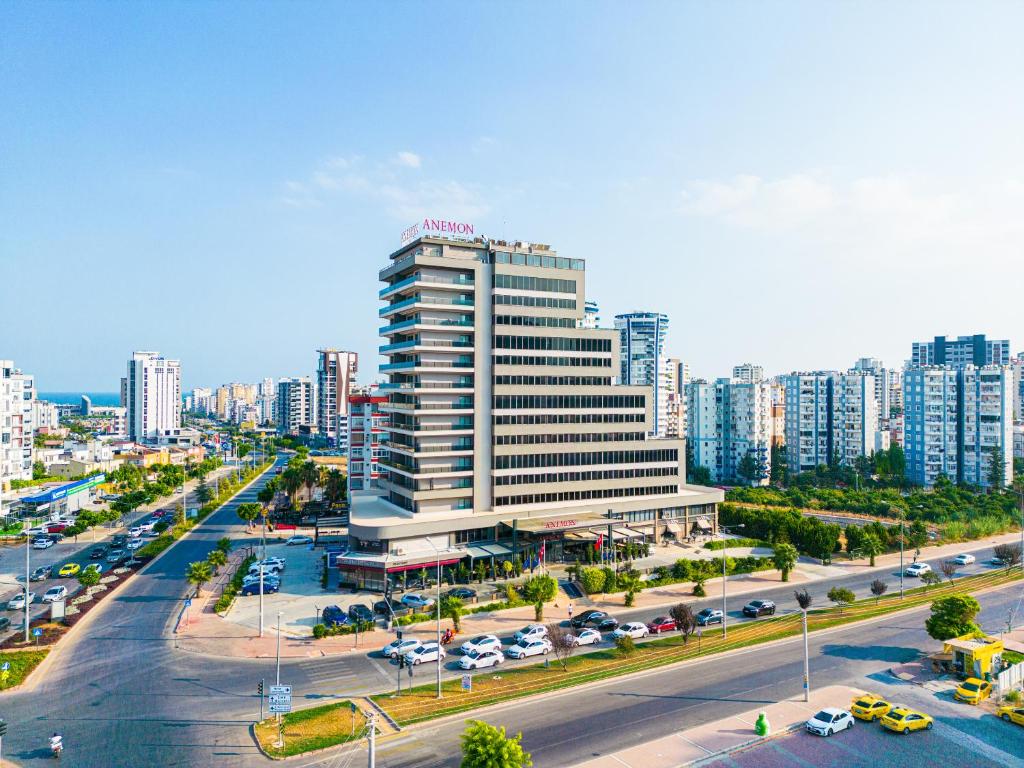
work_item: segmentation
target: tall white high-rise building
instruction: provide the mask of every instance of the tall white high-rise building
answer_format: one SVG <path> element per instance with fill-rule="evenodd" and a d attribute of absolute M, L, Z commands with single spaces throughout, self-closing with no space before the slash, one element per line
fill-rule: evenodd
<path fill-rule="evenodd" d="M 297 435 L 302 427 L 313 427 L 316 423 L 316 409 L 315 386 L 310 377 L 286 377 L 279 380 L 277 386 L 277 395 L 275 403 L 275 420 L 278 433 Z"/>
<path fill-rule="evenodd" d="M 1011 361 L 1012 383 L 1013 417 L 1016 422 L 1024 422 L 1024 353 L 1021 353 Z"/>
<path fill-rule="evenodd" d="M 591 301 L 586 301 L 585 305 L 583 318 L 579 322 L 579 328 L 597 329 L 600 325 L 600 311 L 597 302 Z"/>
<path fill-rule="evenodd" d="M 737 382 L 749 384 L 761 381 L 764 377 L 762 366 L 749 363 L 744 363 L 733 367 L 732 379 Z"/>
<path fill-rule="evenodd" d="M 158 352 L 146 351 L 136 351 L 127 365 L 126 387 L 128 434 L 131 440 L 142 442 L 155 439 L 181 427 L 182 398 L 181 393 L 181 369 L 179 361 L 164 358 Z"/>
<path fill-rule="evenodd" d="M 341 447 L 340 442 L 348 442 L 348 415 L 349 401 L 358 368 L 358 353 L 342 351 L 335 349 L 320 349 L 318 353 L 317 382 L 317 404 L 316 423 L 321 434 L 326 438 L 329 445 Z"/>
<path fill-rule="evenodd" d="M 701 380 L 692 381 L 686 386 L 688 422 L 687 438 L 690 443 L 694 464 L 709 469 L 713 482 L 735 482 L 753 484 L 767 484 L 771 471 L 771 385 L 764 381 L 742 381 L 720 378 L 711 383 Z"/>
<path fill-rule="evenodd" d="M 878 441 L 879 421 L 876 382 L 874 376 L 868 373 L 842 373 L 833 375 L 831 388 L 832 408 L 832 455 L 840 464 L 853 467 L 858 456 L 868 456 L 875 452 Z"/>
<path fill-rule="evenodd" d="M 0 491 L 8 489 L 12 480 L 31 480 L 34 460 L 34 416 L 35 389 L 33 377 L 16 368 L 12 360 L 0 360 Z"/>
<path fill-rule="evenodd" d="M 910 367 L 933 366 L 945 366 L 958 367 L 970 364 L 977 366 L 992 365 L 1007 365 L 1010 361 L 1010 344 L 1008 340 L 999 340 L 987 339 L 983 333 L 967 336 L 960 336 L 955 339 L 937 335 L 932 342 L 913 342 Z"/>
<path fill-rule="evenodd" d="M 788 470 L 793 473 L 810 471 L 821 465 L 827 465 L 832 461 L 831 446 L 831 406 L 830 391 L 833 372 L 814 372 L 810 373 L 795 373 L 781 377 L 785 389 L 786 449 Z"/>
<path fill-rule="evenodd" d="M 207 415 L 211 413 L 212 409 L 211 401 L 213 392 L 211 388 L 196 387 L 192 390 L 191 401 L 192 410 L 196 413 Z"/>
<path fill-rule="evenodd" d="M 654 398 L 654 416 L 652 435 L 665 436 L 668 426 L 668 407 L 670 391 L 670 380 L 675 378 L 670 371 L 665 351 L 665 345 L 669 322 L 667 315 L 653 312 L 635 312 L 615 316 L 615 328 L 620 332 L 620 369 L 619 384 L 651 387 Z"/>
<path fill-rule="evenodd" d="M 886 368 L 880 359 L 872 358 L 861 358 L 856 361 L 851 372 L 858 372 L 872 374 L 874 381 L 876 408 L 879 419 L 889 419 L 892 402 L 893 380 L 893 372 Z"/>
<path fill-rule="evenodd" d="M 930 487 L 943 474 L 954 483 L 960 475 L 959 453 L 960 395 L 958 370 L 943 366 L 928 366 L 907 369 L 904 373 L 903 386 L 904 412 L 904 446 L 907 478 L 915 484 Z"/>
<path fill-rule="evenodd" d="M 1013 480 L 1013 377 L 1009 366 L 989 366 L 977 367 L 970 365 L 960 370 L 960 380 L 962 409 L 961 482 L 987 488 L 992 486 L 992 461 L 994 455 L 1001 456 L 1002 486 L 1008 486 Z"/>

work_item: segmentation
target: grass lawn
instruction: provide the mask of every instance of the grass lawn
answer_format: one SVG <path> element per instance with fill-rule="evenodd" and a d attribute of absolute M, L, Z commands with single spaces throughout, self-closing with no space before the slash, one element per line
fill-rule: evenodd
<path fill-rule="evenodd" d="M 685 645 L 677 634 L 637 643 L 635 653 L 625 657 L 613 648 L 569 657 L 565 671 L 554 656 L 549 656 L 550 667 L 539 664 L 508 669 L 492 668 L 473 677 L 472 691 L 462 691 L 460 679 L 447 680 L 442 684 L 443 700 L 437 701 L 435 684 L 420 685 L 394 699 L 391 692 L 375 695 L 373 700 L 398 723 L 404 725 L 467 711 L 500 702 L 575 686 L 594 681 L 637 672 L 689 659 L 798 635 L 802 632 L 802 619 L 798 612 L 732 626 L 724 639 L 720 629 L 705 631 L 699 641 L 693 635 Z M 1018 569 L 1011 574 L 1003 570 L 960 579 L 953 583 L 907 590 L 905 599 L 901 601 L 898 592 L 880 599 L 868 598 L 845 607 L 841 611 L 833 607 L 811 609 L 808 617 L 809 631 L 817 631 L 927 604 L 943 595 L 968 592 L 1007 583 L 1021 578 Z"/>
<path fill-rule="evenodd" d="M 41 663 L 48 653 L 49 649 L 43 649 L 36 651 L 28 651 L 0 653 L 0 663 L 10 663 L 10 669 L 5 681 L 0 671 L 0 690 L 7 689 L 22 683 L 29 674 Z"/>
<path fill-rule="evenodd" d="M 261 746 L 269 755 L 276 757 L 287 757 L 338 745 L 365 737 L 366 719 L 361 710 L 356 708 L 353 727 L 353 717 L 348 700 L 292 712 L 283 716 L 284 745 L 281 749 L 274 746 L 278 738 L 278 725 L 273 716 L 256 725 L 255 732 Z"/>

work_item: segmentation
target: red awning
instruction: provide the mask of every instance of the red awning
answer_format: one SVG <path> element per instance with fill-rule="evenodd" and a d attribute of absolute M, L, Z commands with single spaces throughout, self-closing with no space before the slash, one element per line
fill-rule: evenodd
<path fill-rule="evenodd" d="M 437 565 L 437 559 L 422 563 L 390 566 L 386 569 L 388 573 L 402 572 L 404 571 L 424 569 L 425 568 L 429 570 L 432 567 L 436 569 Z M 461 558 L 443 560 L 439 563 L 443 566 L 457 564 Z"/>

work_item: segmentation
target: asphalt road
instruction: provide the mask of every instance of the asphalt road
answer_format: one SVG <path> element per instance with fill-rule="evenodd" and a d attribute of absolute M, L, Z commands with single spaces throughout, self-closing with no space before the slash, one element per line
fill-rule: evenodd
<path fill-rule="evenodd" d="M 72 766 L 247 766 L 267 764 L 252 745 L 247 728 L 258 712 L 257 680 L 274 680 L 274 660 L 230 660 L 197 656 L 176 649 L 171 630 L 188 588 L 183 576 L 188 562 L 204 559 L 220 536 L 246 537 L 244 525 L 236 515 L 237 504 L 253 500 L 272 469 L 134 579 L 71 638 L 35 690 L 0 696 L 0 715 L 11 725 L 4 741 L 4 756 L 26 766 L 50 759 L 45 743 L 53 730 L 63 733 L 67 747 L 63 762 Z M 762 649 L 681 669 L 610 683 L 601 687 L 513 706 L 488 715 L 489 720 L 523 730 L 537 766 L 570 764 L 598 751 L 626 746 L 694 723 L 749 709 L 750 703 L 790 696 L 799 688 L 800 664 L 794 647 L 790 644 L 773 649 Z M 813 671 L 817 684 L 850 681 L 915 652 L 925 640 L 920 615 L 816 639 Z M 343 657 L 282 661 L 281 679 L 295 688 L 297 705 L 383 689 L 393 684 L 394 671 L 383 658 Z M 460 722 L 416 731 L 381 752 L 378 766 L 454 766 Z M 781 587 L 759 596 L 776 599 L 782 611 L 792 607 L 792 587 Z M 862 595 L 875 574 L 843 580 Z M 810 586 L 818 604 L 824 603 L 825 582 Z M 1004 621 L 1008 599 L 1004 593 L 993 615 Z M 650 611 L 621 612 L 619 619 L 648 618 Z M 420 680 L 431 678 L 435 669 L 425 664 L 415 672 Z M 302 765 L 334 762 L 337 756 L 303 761 Z M 717 598 L 701 602 L 717 607 Z"/>

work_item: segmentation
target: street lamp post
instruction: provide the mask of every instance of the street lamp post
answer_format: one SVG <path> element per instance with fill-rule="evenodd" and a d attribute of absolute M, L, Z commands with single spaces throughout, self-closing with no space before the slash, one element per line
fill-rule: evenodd
<path fill-rule="evenodd" d="M 442 699 L 441 666 L 441 653 L 442 649 L 441 642 L 441 607 L 440 603 L 441 597 L 440 589 L 441 585 L 441 573 L 440 550 L 428 538 L 427 540 L 435 551 L 437 567 L 437 578 L 435 603 L 436 611 L 436 628 L 438 655 L 437 662 L 437 672 L 436 676 L 437 694 L 438 699 Z"/>
<path fill-rule="evenodd" d="M 24 613 L 25 643 L 30 642 L 30 614 L 29 597 L 30 575 L 30 565 L 31 537 L 28 532 L 30 526 L 28 520 L 25 520 L 25 578 L 24 601 L 25 599 Z"/>
<path fill-rule="evenodd" d="M 900 514 L 900 599 L 904 600 L 904 535 L 905 513 L 901 507 Z"/>
<path fill-rule="evenodd" d="M 726 552 L 727 548 L 724 546 L 725 540 L 723 535 L 722 560 L 722 617 L 723 641 L 727 636 L 727 590 L 726 586 L 727 576 L 727 565 Z M 720 532 L 728 532 L 728 528 L 744 528 L 746 525 L 742 523 L 734 526 L 726 526 L 719 524 L 719 528 Z"/>

